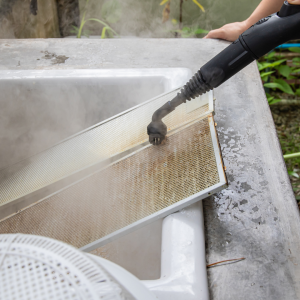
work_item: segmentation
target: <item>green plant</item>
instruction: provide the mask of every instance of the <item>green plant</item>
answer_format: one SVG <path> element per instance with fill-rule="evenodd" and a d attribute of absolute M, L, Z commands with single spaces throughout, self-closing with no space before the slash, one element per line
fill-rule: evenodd
<path fill-rule="evenodd" d="M 85 19 L 86 17 L 87 9 L 89 1 L 90 0 L 86 0 L 86 1 L 82 18 L 79 27 L 73 26 L 73 30 L 71 32 L 76 34 L 77 38 L 81 38 L 82 35 L 89 36 L 89 32 L 87 30 L 83 31 L 84 26 L 88 21 L 92 21 L 100 23 L 103 26 L 101 34 L 101 38 L 112 37 L 115 35 L 118 36 L 118 34 L 107 24 L 109 23 L 113 23 L 118 22 L 120 18 L 122 13 L 121 5 L 119 1 L 115 0 L 111 0 L 107 1 L 102 5 L 101 12 L 101 16 L 103 20 L 102 20 L 95 18 L 91 18 Z"/>
<path fill-rule="evenodd" d="M 288 171 L 288 173 L 291 177 L 292 176 L 296 178 L 299 178 L 298 172 L 297 174 L 296 171 L 292 170 L 294 171 Z"/>
<path fill-rule="evenodd" d="M 278 91 L 285 93 L 289 95 L 296 95 L 300 96 L 300 90 L 299 83 L 297 80 L 297 76 L 300 71 L 300 59 L 298 56 L 292 60 L 292 65 L 288 65 L 286 59 L 279 55 L 275 55 L 275 51 L 274 51 L 263 57 L 258 63 L 258 66 L 263 83 L 263 84 L 266 89 L 266 93 L 269 104 L 274 104 L 280 101 L 282 97 L 276 97 L 268 93 L 269 89 L 274 92 Z M 294 52 L 300 52 L 300 48 L 290 48 L 287 50 Z"/>
<path fill-rule="evenodd" d="M 290 97 L 300 96 L 300 84 L 299 80 L 300 66 L 300 57 L 289 58 L 292 56 L 285 55 L 285 52 L 280 53 L 273 51 L 258 61 L 258 66 L 263 84 L 266 90 L 266 95 L 270 105 L 274 104 L 280 101 L 284 94 L 286 94 Z M 296 198 L 299 202 L 300 199 L 299 170 L 300 161 L 299 142 L 299 134 L 300 130 L 299 123 L 294 121 L 289 122 L 287 117 L 284 122 L 277 127 L 278 135 L 286 164 Z M 288 52 L 300 53 L 300 48 L 289 48 Z"/>
<path fill-rule="evenodd" d="M 178 34 L 183 38 L 195 36 L 199 35 L 200 34 L 207 33 L 209 32 L 197 26 L 188 27 L 188 26 L 183 27 L 182 13 L 183 1 L 184 0 L 180 0 L 179 13 L 179 22 L 175 19 L 172 19 L 172 21 L 173 25 L 177 25 L 179 23 L 179 29 L 171 30 L 171 31 L 175 33 L 175 36 L 178 36 Z M 167 21 L 169 19 L 170 11 L 170 6 L 171 0 L 162 0 L 160 4 L 161 5 L 165 5 L 163 11 L 163 23 Z M 206 12 L 203 6 L 196 0 L 192 0 L 200 9 L 202 12 Z"/>
<path fill-rule="evenodd" d="M 296 199 L 300 201 L 300 152 L 300 129 L 299 118 L 300 108 L 294 107 L 286 107 L 282 111 L 281 107 L 275 106 L 271 107 L 271 109 L 280 143 L 282 149 L 283 155 L 291 182 Z M 300 207 L 300 202 L 299 203 L 299 209 Z"/>
<path fill-rule="evenodd" d="M 284 159 L 288 159 L 293 158 L 300 157 L 300 152 L 296 153 L 294 153 L 283 155 Z"/>
<path fill-rule="evenodd" d="M 181 29 L 172 30 L 172 32 L 174 32 L 180 34 L 182 38 L 187 38 L 196 36 L 202 34 L 208 33 L 209 31 L 203 29 L 198 27 L 190 27 L 186 26 Z"/>
<path fill-rule="evenodd" d="M 269 93 L 266 93 L 267 98 L 269 105 L 275 104 L 276 103 L 280 101 L 282 100 L 277 98 L 276 99 L 273 95 L 272 97 Z"/>

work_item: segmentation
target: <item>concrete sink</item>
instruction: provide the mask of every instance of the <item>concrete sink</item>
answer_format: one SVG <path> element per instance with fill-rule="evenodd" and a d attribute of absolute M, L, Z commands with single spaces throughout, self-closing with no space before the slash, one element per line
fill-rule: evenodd
<path fill-rule="evenodd" d="M 170 91 L 183 85 L 187 82 L 193 73 L 188 69 L 182 68 L 167 68 L 163 69 L 123 69 L 81 70 L 54 70 L 0 71 L 0 87 L 1 91 L 0 102 L 0 142 L 1 146 L 0 167 L 0 179 L 5 177 L 7 166 L 13 172 L 15 163 L 32 156 L 56 144 L 62 140 L 76 133 L 163 93 Z M 146 280 L 145 285 L 157 295 L 159 299 L 208 299 L 208 288 L 205 261 L 205 248 L 202 203 L 198 203 L 180 212 L 171 215 L 104 246 L 97 252 L 91 252 L 106 258 L 122 266 L 142 280 Z"/>

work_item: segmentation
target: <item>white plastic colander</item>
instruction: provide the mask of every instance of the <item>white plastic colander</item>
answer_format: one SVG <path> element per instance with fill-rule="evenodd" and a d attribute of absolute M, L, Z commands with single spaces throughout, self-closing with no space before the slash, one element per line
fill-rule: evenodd
<path fill-rule="evenodd" d="M 119 271 L 120 275 L 116 280 L 110 269 L 111 263 L 106 263 L 104 259 L 98 258 L 94 259 L 92 255 L 86 254 L 64 243 L 52 239 L 39 236 L 19 234 L 6 234 L 0 236 L 0 300 L 25 299 L 36 299 L 40 300 L 57 299 L 80 299 L 87 300 L 91 299 L 116 300 L 147 299 L 152 300 L 156 298 L 135 277 L 124 270 Z M 130 288 L 126 289 L 126 283 L 130 277 Z"/>

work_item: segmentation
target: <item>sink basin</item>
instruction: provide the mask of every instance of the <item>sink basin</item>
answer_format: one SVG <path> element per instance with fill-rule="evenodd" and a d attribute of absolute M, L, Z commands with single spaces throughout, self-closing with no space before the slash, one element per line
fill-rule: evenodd
<path fill-rule="evenodd" d="M 0 165 L 0 181 L 13 174 L 17 169 L 15 163 L 27 158 L 52 146 L 72 135 L 144 102 L 160 94 L 166 93 L 183 85 L 188 81 L 192 74 L 189 69 L 181 68 L 167 69 L 127 69 L 105 70 L 78 70 L 0 71 L 0 87 L 2 92 L 0 98 L 0 142 L 1 146 Z M 196 203 L 189 207 L 128 234 L 92 252 L 122 266 L 142 280 L 147 287 L 161 300 L 168 299 L 188 300 L 199 299 L 208 299 L 208 289 L 205 262 L 205 248 L 202 203 Z M 37 218 L 31 218 L 35 224 L 35 228 L 39 226 Z M 10 173 L 5 173 L 4 167 L 9 166 Z M 187 106 L 187 112 L 191 111 L 196 108 Z M 9 228 L 6 233 L 12 232 L 14 228 Z M 39 201 L 43 201 L 42 196 Z"/>
<path fill-rule="evenodd" d="M 181 68 L 169 68 L 167 69 L 119 69 L 85 70 L 40 70 L 18 71 L 7 70 L 0 72 L 0 87 L 1 91 L 0 102 L 0 142 L 1 146 L 0 169 L 31 156 L 48 148 L 62 140 L 78 132 L 156 96 L 181 86 L 189 79 L 192 73 L 189 69 Z"/>

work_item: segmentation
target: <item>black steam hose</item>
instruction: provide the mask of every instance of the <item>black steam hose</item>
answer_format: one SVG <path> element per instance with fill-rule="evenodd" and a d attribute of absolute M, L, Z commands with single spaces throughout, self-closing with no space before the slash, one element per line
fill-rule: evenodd
<path fill-rule="evenodd" d="M 183 103 L 205 93 L 210 90 L 217 87 L 255 60 L 272 50 L 279 45 L 293 39 L 300 39 L 300 5 L 292 5 L 285 1 L 279 12 L 262 19 L 239 36 L 239 38 L 203 66 L 200 69 L 181 90 L 175 98 L 165 104 L 153 113 L 152 122 L 148 125 L 147 130 L 149 137 L 149 142 L 154 145 L 159 145 L 164 139 L 167 133 L 167 127 L 162 121 L 163 118 L 174 110 L 178 106 Z"/>

